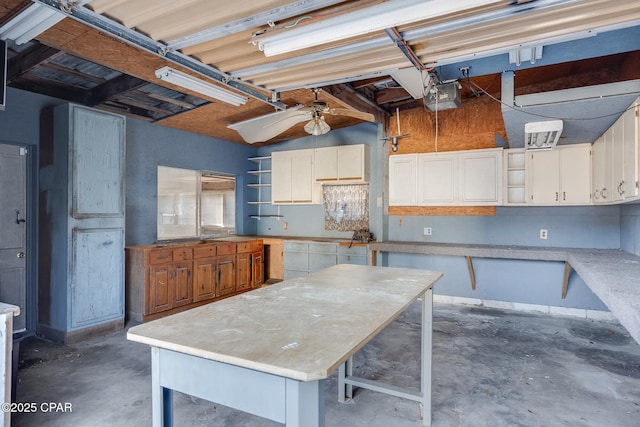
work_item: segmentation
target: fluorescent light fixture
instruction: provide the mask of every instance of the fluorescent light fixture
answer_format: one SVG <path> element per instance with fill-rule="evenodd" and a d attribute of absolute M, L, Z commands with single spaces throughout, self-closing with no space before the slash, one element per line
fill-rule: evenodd
<path fill-rule="evenodd" d="M 65 15 L 55 10 L 37 3 L 33 3 L 27 8 L 1 27 L 0 28 L 0 39 L 11 39 L 18 45 L 26 43 L 56 24 L 66 17 Z"/>
<path fill-rule="evenodd" d="M 397 83 L 401 86 L 415 99 L 423 99 L 425 95 L 425 88 L 429 88 L 431 84 L 431 76 L 426 72 L 421 71 L 415 68 L 405 68 L 391 73 L 391 75 Z"/>
<path fill-rule="evenodd" d="M 551 120 L 549 121 L 525 123 L 525 149 L 551 149 L 555 147 L 561 134 L 563 127 L 563 120 Z"/>
<path fill-rule="evenodd" d="M 242 96 L 190 75 L 166 66 L 155 71 L 156 77 L 160 79 L 184 88 L 221 101 L 237 106 L 243 105 L 247 102 L 248 98 Z"/>
<path fill-rule="evenodd" d="M 460 1 L 442 0 L 396 0 L 382 3 L 378 5 L 323 20 L 315 24 L 311 23 L 306 25 L 302 22 L 298 28 L 280 31 L 276 34 L 255 37 L 254 40 L 267 57 L 272 56 L 374 32 L 397 26 L 428 19 L 501 2 L 501 0 L 464 0 Z"/>

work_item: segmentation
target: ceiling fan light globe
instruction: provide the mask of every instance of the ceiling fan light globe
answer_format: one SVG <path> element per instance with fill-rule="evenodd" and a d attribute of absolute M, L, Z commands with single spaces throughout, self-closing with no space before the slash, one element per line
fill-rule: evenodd
<path fill-rule="evenodd" d="M 324 118 L 315 118 L 306 124 L 304 128 L 307 133 L 311 135 L 317 136 L 325 134 L 329 132 L 331 128 L 324 120 Z"/>

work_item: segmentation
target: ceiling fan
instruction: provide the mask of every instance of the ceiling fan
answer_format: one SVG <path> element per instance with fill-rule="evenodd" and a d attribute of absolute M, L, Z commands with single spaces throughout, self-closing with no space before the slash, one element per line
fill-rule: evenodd
<path fill-rule="evenodd" d="M 318 99 L 319 87 L 312 90 L 315 96 L 314 100 L 306 105 L 299 105 L 280 111 L 229 125 L 228 128 L 236 130 L 247 143 L 265 142 L 301 122 L 309 121 L 304 127 L 305 131 L 311 135 L 324 135 L 331 129 L 325 120 L 324 115 L 348 116 L 373 123 L 375 120 L 372 114 L 344 108 L 332 108 L 324 101 Z"/>

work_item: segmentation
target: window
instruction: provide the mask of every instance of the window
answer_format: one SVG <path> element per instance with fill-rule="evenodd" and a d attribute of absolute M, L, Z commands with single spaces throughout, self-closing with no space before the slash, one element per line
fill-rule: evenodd
<path fill-rule="evenodd" d="M 158 166 L 158 179 L 157 240 L 165 240 L 186 238 L 211 237 L 235 233 L 235 177 L 212 172 Z"/>

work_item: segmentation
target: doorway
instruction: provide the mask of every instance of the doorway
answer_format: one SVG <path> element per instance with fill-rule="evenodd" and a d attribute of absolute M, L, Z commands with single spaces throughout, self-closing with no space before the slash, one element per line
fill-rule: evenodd
<path fill-rule="evenodd" d="M 27 325 L 27 261 L 26 245 L 27 227 L 26 204 L 27 188 L 27 149 L 18 145 L 0 144 L 0 302 L 16 305 L 20 307 L 20 315 L 13 319 L 14 334 L 26 331 Z"/>

